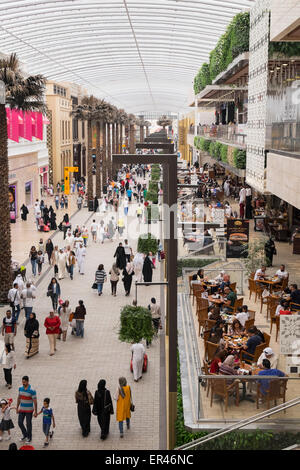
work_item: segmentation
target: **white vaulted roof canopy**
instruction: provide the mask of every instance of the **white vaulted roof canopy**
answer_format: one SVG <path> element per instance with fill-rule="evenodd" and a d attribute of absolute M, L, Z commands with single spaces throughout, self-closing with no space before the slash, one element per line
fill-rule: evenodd
<path fill-rule="evenodd" d="M 161 112 L 168 111 L 179 112 L 188 105 L 188 93 L 191 88 L 194 77 L 202 63 L 208 60 L 209 54 L 235 14 L 252 6 L 253 0 L 48 0 L 0 0 L 0 52 L 9 54 L 15 51 L 20 60 L 25 63 L 28 73 L 41 73 L 51 80 L 76 82 L 86 87 L 90 93 L 107 100 L 128 112 L 138 113 L 143 110 Z"/>

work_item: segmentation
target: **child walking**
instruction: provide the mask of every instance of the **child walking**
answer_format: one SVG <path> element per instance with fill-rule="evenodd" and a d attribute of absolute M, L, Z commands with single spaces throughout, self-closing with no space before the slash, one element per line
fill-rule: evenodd
<path fill-rule="evenodd" d="M 2 441 L 4 437 L 2 437 L 4 432 L 7 431 L 8 435 L 6 439 L 7 440 L 11 440 L 10 429 L 14 429 L 14 425 L 12 421 L 10 416 L 10 412 L 12 409 L 16 409 L 16 407 L 11 407 L 11 401 L 13 400 L 8 400 L 2 399 L 0 402 L 0 441 Z"/>
<path fill-rule="evenodd" d="M 41 410 L 37 415 L 37 416 L 43 413 L 43 431 L 46 437 L 46 439 L 44 443 L 44 447 L 47 447 L 49 444 L 49 437 L 50 439 L 53 437 L 54 431 L 50 432 L 51 424 L 52 423 L 54 429 L 55 427 L 55 421 L 53 412 L 52 408 L 49 408 L 50 400 L 49 398 L 45 398 L 43 402 L 43 406 Z"/>

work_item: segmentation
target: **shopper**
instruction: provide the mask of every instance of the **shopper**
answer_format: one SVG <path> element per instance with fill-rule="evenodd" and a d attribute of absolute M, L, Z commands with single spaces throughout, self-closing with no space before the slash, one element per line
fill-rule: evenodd
<path fill-rule="evenodd" d="M 16 319 L 13 316 L 10 310 L 6 310 L 6 315 L 3 319 L 2 328 L 2 336 L 4 336 L 4 343 L 5 345 L 9 344 L 14 351 L 14 339 L 16 335 L 17 331 Z"/>
<path fill-rule="evenodd" d="M 43 263 L 44 263 L 44 256 L 42 251 L 40 249 L 38 252 L 37 258 L 38 274 L 39 275 L 41 275 Z"/>
<path fill-rule="evenodd" d="M 55 277 L 53 277 L 49 285 L 48 284 L 47 296 L 50 297 L 51 297 L 52 303 L 53 308 L 54 312 L 57 312 L 58 301 L 61 295 L 61 291 L 60 286 Z"/>
<path fill-rule="evenodd" d="M 18 324 L 18 321 L 20 313 L 20 295 L 17 282 L 15 282 L 14 281 L 13 288 L 9 290 L 8 295 L 9 304 L 12 310 L 12 314 L 16 321 L 16 324 Z"/>
<path fill-rule="evenodd" d="M 98 294 L 100 296 L 102 295 L 103 287 L 104 281 L 105 283 L 107 279 L 107 275 L 104 269 L 104 268 L 103 264 L 100 264 L 97 269 L 95 275 L 95 283 L 97 284 Z"/>
<path fill-rule="evenodd" d="M 24 307 L 26 320 L 30 317 L 29 316 L 33 309 L 33 300 L 35 299 L 35 295 L 34 294 L 35 288 L 33 289 L 30 282 L 26 282 L 26 287 L 21 293 L 21 297 L 23 300 Z"/>
<path fill-rule="evenodd" d="M 17 410 L 16 411 L 18 415 L 18 424 L 21 430 L 23 435 L 20 441 L 26 440 L 27 443 L 31 442 L 32 438 L 32 416 L 37 417 L 37 398 L 36 391 L 32 389 L 29 383 L 29 376 L 23 376 L 22 381 L 23 386 L 19 388 L 19 392 L 16 406 Z M 26 417 L 26 428 L 24 425 L 24 421 Z"/>
<path fill-rule="evenodd" d="M 27 359 L 28 359 L 39 352 L 39 323 L 34 312 L 33 312 L 29 314 L 29 319 L 26 321 L 24 330 L 24 334 L 26 338 L 26 344 L 25 355 Z"/>
<path fill-rule="evenodd" d="M 45 398 L 43 401 L 43 406 L 39 413 L 36 414 L 38 415 L 43 414 L 43 432 L 45 435 L 46 439 L 44 443 L 44 447 L 47 447 L 49 444 L 49 438 L 52 438 L 54 433 L 50 431 L 51 427 L 51 423 L 54 429 L 55 427 L 55 420 L 52 408 L 49 408 L 50 400 L 49 398 Z"/>
<path fill-rule="evenodd" d="M 15 353 L 10 344 L 5 344 L 4 359 L 3 370 L 6 383 L 6 385 L 10 390 L 12 387 L 12 369 L 16 369 L 16 366 Z"/>
<path fill-rule="evenodd" d="M 143 367 L 144 361 L 145 349 L 140 339 L 138 342 L 133 344 L 131 348 L 132 356 L 132 361 L 133 371 L 134 381 L 137 382 L 142 378 Z"/>
<path fill-rule="evenodd" d="M 110 420 L 110 415 L 114 413 L 112 401 L 110 391 L 105 388 L 106 382 L 105 380 L 100 380 L 98 384 L 98 388 L 94 395 L 94 402 L 93 406 L 92 413 L 97 416 L 98 421 L 101 431 L 100 439 L 105 440 L 109 434 Z"/>
<path fill-rule="evenodd" d="M 87 388 L 87 380 L 81 380 L 78 389 L 75 394 L 75 401 L 77 405 L 77 410 L 79 422 L 82 430 L 82 436 L 87 437 L 90 432 L 91 409 L 91 405 L 93 405 L 93 398 L 90 392 Z"/>
<path fill-rule="evenodd" d="M 32 273 L 35 278 L 36 275 L 36 271 L 37 261 L 38 253 L 35 247 L 36 246 L 32 246 L 29 254 L 29 258 L 31 262 L 32 269 Z"/>
<path fill-rule="evenodd" d="M 84 324 L 86 312 L 86 309 L 82 300 L 79 300 L 79 305 L 76 307 L 73 319 L 76 320 L 76 335 L 77 337 L 81 336 L 82 339 L 84 336 Z"/>
<path fill-rule="evenodd" d="M 71 313 L 71 309 L 69 306 L 69 300 L 65 300 L 65 302 L 59 307 L 58 312 L 61 322 L 61 329 L 64 343 L 66 340 L 68 327 L 69 325 L 69 318 Z M 60 340 L 60 336 L 59 334 L 59 338 Z"/>
<path fill-rule="evenodd" d="M 46 332 L 48 339 L 50 347 L 50 350 L 49 355 L 52 356 L 55 354 L 56 348 L 56 343 L 57 335 L 58 335 L 60 331 L 60 327 L 61 323 L 60 319 L 52 310 L 49 314 L 49 316 L 45 319 L 44 324 L 45 329 L 46 327 Z"/>
<path fill-rule="evenodd" d="M 113 296 L 116 296 L 117 290 L 117 285 L 119 281 L 120 270 L 118 268 L 115 262 L 112 266 L 111 270 L 109 272 L 110 276 L 111 288 L 111 292 Z"/>
<path fill-rule="evenodd" d="M 125 292 L 125 296 L 129 296 L 130 294 L 131 287 L 132 283 L 132 279 L 135 273 L 134 274 L 133 263 L 128 262 L 130 263 L 127 263 L 126 267 L 123 271 L 123 281 Z"/>
<path fill-rule="evenodd" d="M 116 420 L 117 420 L 119 424 L 120 436 L 122 438 L 124 437 L 123 422 L 126 420 L 127 429 L 131 428 L 130 427 L 131 409 L 132 405 L 131 394 L 131 389 L 127 382 L 125 377 L 119 377 L 119 386 L 115 394 L 114 398 L 117 402 Z"/>

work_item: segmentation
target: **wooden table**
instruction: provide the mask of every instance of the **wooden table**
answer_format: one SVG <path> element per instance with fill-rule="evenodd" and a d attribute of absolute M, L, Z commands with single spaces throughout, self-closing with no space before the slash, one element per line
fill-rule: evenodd
<path fill-rule="evenodd" d="M 220 305 L 224 303 L 225 301 L 223 297 L 222 297 L 219 299 L 214 298 L 211 294 L 209 297 L 208 295 L 208 301 L 217 305 Z"/>
<path fill-rule="evenodd" d="M 243 388 L 242 399 L 241 397 L 240 401 L 249 401 L 253 403 L 255 402 L 255 401 L 250 394 L 248 395 L 247 396 L 246 386 L 246 382 L 245 377 L 250 374 L 239 374 L 243 376 L 243 380 L 241 380 L 241 381 Z M 243 364 L 240 369 L 244 369 L 250 372 L 251 371 L 252 372 L 251 375 L 258 375 L 258 373 L 261 369 L 257 367 L 253 368 L 252 367 L 252 366 L 248 364 L 243 362 Z"/>
<path fill-rule="evenodd" d="M 270 290 L 270 294 L 272 294 L 272 291 L 273 287 L 281 283 L 282 282 L 279 278 L 275 280 L 271 279 L 260 279 L 255 281 L 261 283 L 266 284 L 267 288 L 268 286 Z"/>

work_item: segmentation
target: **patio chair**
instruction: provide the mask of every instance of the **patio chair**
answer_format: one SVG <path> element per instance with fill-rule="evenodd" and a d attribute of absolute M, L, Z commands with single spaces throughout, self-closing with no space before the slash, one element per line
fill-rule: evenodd
<path fill-rule="evenodd" d="M 271 319 L 270 326 L 270 334 L 271 336 L 272 332 L 273 325 L 276 325 L 276 337 L 275 341 L 277 342 L 278 336 L 278 334 L 280 330 L 280 315 L 275 316 L 275 311 L 271 313 L 270 321 Z"/>
<path fill-rule="evenodd" d="M 255 279 L 249 278 L 248 281 L 249 298 L 250 301 L 252 293 L 255 294 L 256 294 L 256 281 L 253 280 Z"/>
<path fill-rule="evenodd" d="M 201 294 L 203 291 L 204 290 L 201 284 L 194 284 L 192 285 L 193 299 L 193 306 L 194 304 L 194 300 L 198 292 L 199 293 Z"/>
<path fill-rule="evenodd" d="M 249 317 L 249 321 L 251 319 L 255 320 L 255 313 L 257 313 L 253 310 L 248 310 Z"/>
<path fill-rule="evenodd" d="M 270 409 L 270 401 L 274 401 L 275 406 L 277 406 L 277 400 L 282 399 L 284 404 L 286 400 L 287 380 L 280 379 L 282 380 L 269 379 L 269 387 L 266 395 L 261 394 L 261 384 L 257 382 L 257 386 L 256 405 L 259 410 L 259 398 L 267 402 L 267 409 Z M 286 412 L 286 410 L 283 411 Z"/>
<path fill-rule="evenodd" d="M 188 277 L 189 285 L 189 295 L 192 295 L 192 288 L 193 284 L 192 286 L 191 282 L 193 279 L 193 275 L 189 275 Z"/>
<path fill-rule="evenodd" d="M 291 312 L 292 311 L 300 311 L 300 304 L 295 303 L 291 302 L 290 305 Z"/>
<path fill-rule="evenodd" d="M 254 354 L 251 354 L 244 350 L 241 350 L 240 359 L 248 363 L 257 363 L 258 360 L 260 356 L 263 352 L 263 350 L 267 347 L 266 343 L 262 343 L 257 346 L 256 347 Z M 250 360 L 249 358 L 250 356 Z"/>
<path fill-rule="evenodd" d="M 209 342 L 210 341 L 206 341 L 205 350 L 206 348 L 207 358 L 208 362 L 211 362 L 213 360 L 217 350 L 219 346 L 218 344 Z"/>
<path fill-rule="evenodd" d="M 234 282 L 236 283 L 231 283 L 229 286 L 229 287 L 232 291 L 236 292 L 236 284 L 238 283 Z"/>
<path fill-rule="evenodd" d="M 236 313 L 238 308 L 242 307 L 244 303 L 244 298 L 239 298 L 241 299 L 236 299 L 236 300 L 233 307 L 233 313 Z"/>
<path fill-rule="evenodd" d="M 251 318 L 248 320 L 246 320 L 244 327 L 246 331 L 251 327 L 254 326 L 255 320 L 253 317 L 251 320 Z"/>
<path fill-rule="evenodd" d="M 239 380 L 235 380 L 232 384 L 228 385 L 226 380 L 225 378 L 223 379 L 210 379 L 211 383 L 211 400 L 210 405 L 212 408 L 213 399 L 215 394 L 216 395 L 220 396 L 224 399 L 225 405 L 225 412 L 227 412 L 228 408 L 228 398 L 234 394 L 235 394 L 235 405 L 239 407 Z"/>
<path fill-rule="evenodd" d="M 210 373 L 209 369 L 209 365 L 207 361 L 204 358 L 203 363 L 203 370 L 205 375 L 217 375 L 215 374 Z M 208 378 L 205 382 L 205 390 L 207 390 L 207 397 L 208 397 L 211 386 L 211 380 L 209 379 Z"/>
<path fill-rule="evenodd" d="M 199 327 L 198 336 L 200 336 L 201 332 L 201 328 L 204 329 L 208 316 L 208 309 L 207 307 L 197 308 L 197 314 Z"/>
<path fill-rule="evenodd" d="M 215 326 L 216 322 L 216 320 L 212 320 L 208 319 L 206 321 L 206 328 L 210 330 Z"/>
<path fill-rule="evenodd" d="M 265 332 L 263 334 L 265 340 L 266 346 L 267 347 L 269 347 L 270 343 L 271 336 Z"/>

